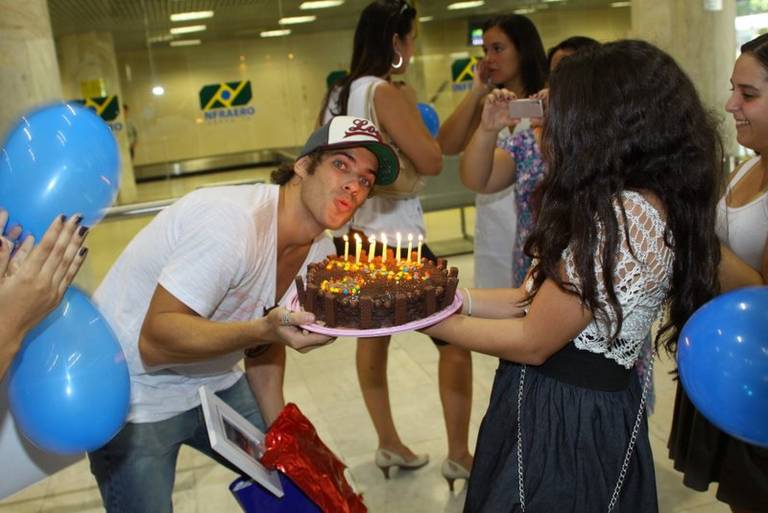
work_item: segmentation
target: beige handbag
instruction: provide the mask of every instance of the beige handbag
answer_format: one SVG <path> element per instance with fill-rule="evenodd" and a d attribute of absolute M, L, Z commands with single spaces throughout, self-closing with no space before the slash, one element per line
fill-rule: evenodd
<path fill-rule="evenodd" d="M 392 139 L 387 133 L 381 130 L 383 140 L 393 148 L 398 156 L 400 167 L 399 175 L 394 183 L 384 186 L 374 186 L 373 195 L 382 197 L 395 198 L 409 198 L 416 197 L 423 189 L 425 185 L 425 181 L 422 175 L 418 174 L 413 163 L 405 154 L 401 152 Z M 366 102 L 365 109 L 367 113 L 367 117 L 377 126 L 381 128 L 376 115 L 373 98 L 377 81 L 369 85 L 366 95 Z"/>

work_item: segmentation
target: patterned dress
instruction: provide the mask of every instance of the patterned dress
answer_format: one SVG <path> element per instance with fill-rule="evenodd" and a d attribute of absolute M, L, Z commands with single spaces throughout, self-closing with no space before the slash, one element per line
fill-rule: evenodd
<path fill-rule="evenodd" d="M 528 128 L 507 137 L 498 138 L 497 146 L 508 152 L 514 160 L 516 165 L 516 176 L 514 185 L 517 220 L 516 238 L 513 248 L 513 287 L 520 287 L 531 263 L 531 259 L 525 255 L 523 248 L 527 238 L 533 230 L 534 222 L 532 199 L 534 192 L 544 177 L 546 170 L 546 166 L 541 158 L 541 154 L 532 129 Z"/>

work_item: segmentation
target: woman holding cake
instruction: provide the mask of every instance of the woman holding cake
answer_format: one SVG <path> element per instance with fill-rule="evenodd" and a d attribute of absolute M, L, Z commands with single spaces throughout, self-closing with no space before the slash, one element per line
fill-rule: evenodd
<path fill-rule="evenodd" d="M 543 131 L 543 153 L 548 166 L 537 223 L 525 247 L 536 258 L 522 288 L 465 290 L 463 314 L 453 316 L 425 331 L 459 346 L 501 358 L 488 410 L 481 426 L 465 512 L 525 511 L 616 511 L 651 513 L 658 511 L 653 461 L 643 409 L 649 383 L 632 371 L 653 321 L 669 310 L 656 342 L 670 352 L 675 350 L 677 334 L 689 316 L 716 293 L 720 251 L 715 229 L 715 207 L 721 188 L 720 157 L 718 135 L 690 80 L 671 57 L 646 42 L 620 41 L 584 51 L 562 61 L 550 78 L 549 108 Z"/>
<path fill-rule="evenodd" d="M 531 257 L 524 252 L 524 244 L 534 227 L 534 198 L 547 170 L 540 152 L 541 118 L 526 120 L 515 119 L 508 115 L 507 108 L 509 99 L 520 98 L 520 91 L 506 87 L 488 92 L 479 106 L 480 116 L 478 123 L 471 134 L 461 159 L 460 176 L 465 186 L 483 196 L 501 194 L 508 189 L 513 191 L 515 215 L 497 219 L 495 229 L 513 234 L 512 255 L 512 287 L 520 286 L 531 264 Z M 582 36 L 575 36 L 562 41 L 548 51 L 547 58 L 550 74 L 563 58 L 598 45 L 598 41 Z M 483 250 L 476 248 L 476 287 L 485 287 L 498 282 L 498 272 L 487 276 L 481 262 Z M 649 334 L 635 369 L 642 379 L 649 368 L 652 351 L 652 342 Z M 499 37 L 498 27 L 512 27 L 512 19 L 524 27 L 530 23 L 525 17 L 514 15 L 504 22 L 485 30 L 489 43 Z M 655 400 L 653 377 L 651 377 L 647 403 L 648 413 L 652 413 Z M 546 89 L 532 96 L 546 100 Z M 499 94 L 506 99 L 501 102 L 493 101 Z M 515 34 L 514 30 L 506 29 L 508 33 Z M 509 224 L 514 221 L 515 225 L 511 230 Z M 536 29 L 531 23 L 529 31 Z M 509 127 L 516 127 L 511 134 Z M 483 69 L 480 65 L 478 75 Z M 517 30 L 518 34 L 525 31 Z M 492 51 L 490 59 L 494 58 Z"/>
<path fill-rule="evenodd" d="M 406 176 L 409 168 L 415 176 L 436 175 L 442 170 L 442 153 L 439 145 L 430 135 L 421 119 L 417 106 L 415 90 L 403 83 L 394 81 L 393 77 L 405 72 L 414 53 L 416 10 L 404 0 L 378 0 L 369 4 L 362 12 L 356 27 L 350 73 L 329 91 L 320 114 L 321 121 L 338 114 L 359 115 L 373 120 L 398 150 L 401 161 L 401 176 Z M 374 461 L 388 478 L 390 468 L 415 469 L 428 464 L 428 454 L 414 454 L 401 440 L 394 424 L 390 405 L 387 378 L 387 358 L 389 337 L 358 339 L 356 361 L 359 380 L 365 402 L 379 439 Z M 439 385 L 448 438 L 448 456 L 441 469 L 451 488 L 455 479 L 468 477 L 473 460 L 468 447 L 468 431 L 471 407 L 471 357 L 469 351 L 435 340 L 439 353 Z M 374 234 L 378 239 L 383 232 L 390 242 L 395 241 L 397 233 L 412 233 L 415 238 L 425 235 L 424 217 L 419 198 L 415 192 L 377 190 L 356 213 L 351 222 L 351 231 L 362 232 L 363 240 Z M 433 260 L 433 255 L 425 245 L 422 255 Z"/>

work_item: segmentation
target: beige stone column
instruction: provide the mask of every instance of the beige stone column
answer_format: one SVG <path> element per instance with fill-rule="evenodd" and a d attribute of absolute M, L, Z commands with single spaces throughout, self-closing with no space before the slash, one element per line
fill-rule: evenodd
<path fill-rule="evenodd" d="M 737 52 L 735 26 L 736 5 L 734 0 L 713 1 L 709 0 L 632 0 L 631 12 L 632 26 L 631 37 L 647 40 L 661 48 L 673 56 L 693 81 L 704 102 L 719 119 L 723 142 L 728 153 L 734 153 L 736 146 L 734 124 L 723 108 L 730 93 L 730 76 Z M 722 7 L 717 10 L 706 10 L 705 6 L 711 8 Z"/>
<path fill-rule="evenodd" d="M 106 96 L 117 95 L 120 103 L 120 115 L 112 122 L 113 130 L 119 145 L 122 165 L 121 172 L 121 181 L 118 202 L 122 204 L 134 202 L 136 198 L 136 187 L 127 132 L 127 127 L 122 108 L 124 101 L 120 84 L 117 62 L 112 34 L 108 32 L 89 32 L 62 36 L 56 40 L 63 92 L 66 99 L 79 99 L 88 96 Z"/>
<path fill-rule="evenodd" d="M 62 93 L 47 4 L 46 0 L 0 0 L 0 137 L 4 136 L 16 121 L 20 115 L 39 105 L 61 99 Z"/>

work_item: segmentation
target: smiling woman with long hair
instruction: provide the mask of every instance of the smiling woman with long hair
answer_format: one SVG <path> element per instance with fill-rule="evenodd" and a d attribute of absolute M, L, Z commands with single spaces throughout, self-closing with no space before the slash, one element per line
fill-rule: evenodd
<path fill-rule="evenodd" d="M 737 139 L 740 144 L 755 151 L 757 155 L 736 169 L 729 180 L 728 188 L 718 204 L 717 234 L 723 245 L 723 257 L 719 270 L 721 292 L 745 286 L 762 286 L 768 284 L 768 163 L 765 158 L 768 153 L 768 35 L 763 35 L 741 46 L 742 53 L 735 63 L 731 78 L 732 92 L 725 106 L 736 124 Z M 676 469 L 684 473 L 684 485 L 705 492 L 711 482 L 718 482 L 717 498 L 729 505 L 734 513 L 768 512 L 768 450 L 733 438 L 714 426 L 696 410 L 678 382 L 675 410 L 669 444 L 670 454 Z"/>

